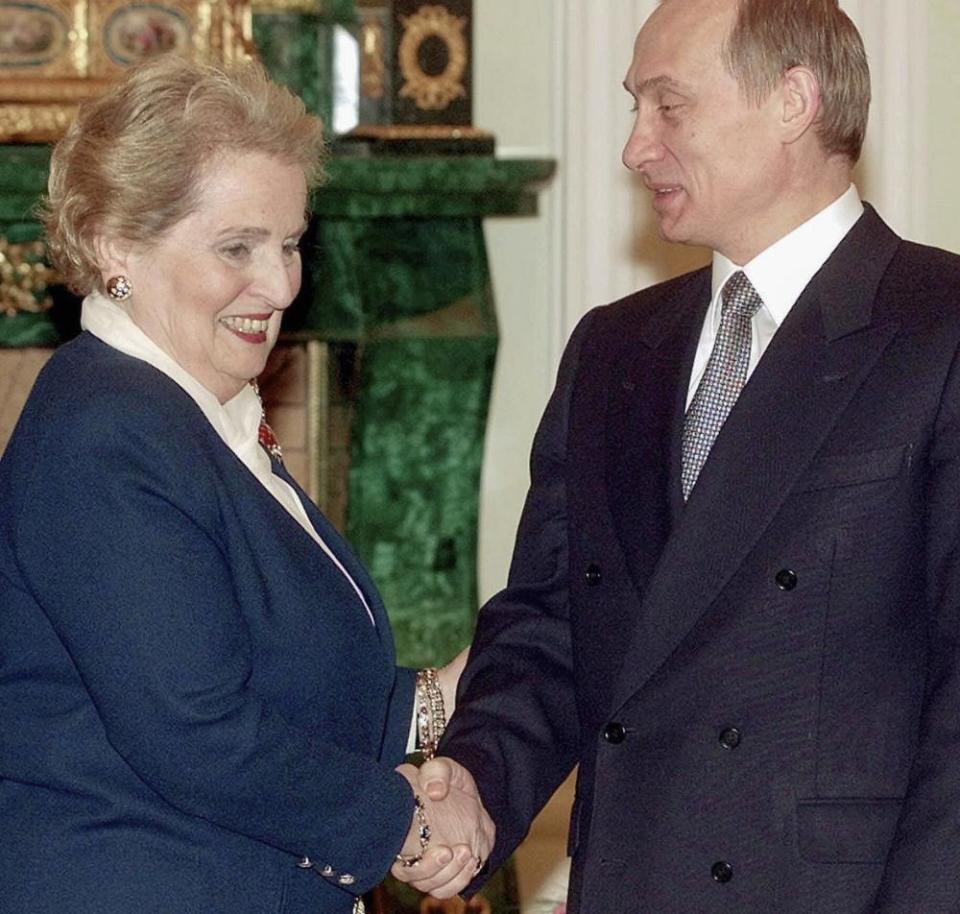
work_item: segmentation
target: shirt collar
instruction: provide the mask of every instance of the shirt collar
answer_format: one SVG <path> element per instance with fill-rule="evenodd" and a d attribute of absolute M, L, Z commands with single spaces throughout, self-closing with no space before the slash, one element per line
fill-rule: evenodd
<path fill-rule="evenodd" d="M 716 302 L 720 290 L 733 273 L 742 269 L 758 292 L 770 317 L 779 326 L 806 287 L 863 213 L 864 208 L 855 185 L 851 185 L 838 199 L 766 249 L 741 268 L 723 255 L 715 252 L 713 256 L 712 279 L 712 301 Z M 719 325 L 720 309 L 716 307 L 712 316 L 715 331 Z"/>
<path fill-rule="evenodd" d="M 190 374 L 146 335 L 123 308 L 100 293 L 94 292 L 84 298 L 81 313 L 81 327 L 114 349 L 150 364 L 176 383 L 193 399 L 224 442 L 246 465 L 259 460 L 258 434 L 261 412 L 260 398 L 250 385 L 244 385 L 240 392 L 225 404 L 221 404 L 216 396 Z"/>

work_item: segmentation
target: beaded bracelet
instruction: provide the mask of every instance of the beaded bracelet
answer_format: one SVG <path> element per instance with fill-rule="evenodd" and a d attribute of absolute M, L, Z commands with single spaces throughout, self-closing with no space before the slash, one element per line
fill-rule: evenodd
<path fill-rule="evenodd" d="M 430 839 L 431 833 L 429 825 L 427 821 L 423 802 L 420 796 L 415 794 L 414 799 L 415 804 L 414 812 L 417 823 L 417 832 L 420 848 L 417 853 L 409 855 L 397 854 L 395 859 L 402 867 L 407 868 L 414 866 L 422 860 Z"/>
<path fill-rule="evenodd" d="M 446 726 L 446 716 L 444 703 L 436 668 L 427 668 L 418 672 L 416 680 L 417 714 L 417 732 L 420 749 L 425 759 L 433 758 Z"/>

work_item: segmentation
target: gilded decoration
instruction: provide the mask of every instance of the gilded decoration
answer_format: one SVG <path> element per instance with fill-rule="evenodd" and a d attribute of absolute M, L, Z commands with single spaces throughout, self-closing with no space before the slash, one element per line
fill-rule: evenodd
<path fill-rule="evenodd" d="M 255 13 L 299 13 L 318 14 L 322 12 L 321 5 L 315 0 L 253 0 L 252 6 Z"/>
<path fill-rule="evenodd" d="M 176 52 L 197 60 L 232 61 L 252 54 L 250 0 L 158 0 L 151 2 L 113 0 L 0 0 L 0 142 L 50 142 L 62 135 L 80 102 L 101 92 L 131 66 L 159 53 Z"/>
<path fill-rule="evenodd" d="M 445 7 L 438 5 L 423 5 L 410 17 L 401 17 L 403 33 L 398 50 L 398 62 L 404 83 L 399 92 L 400 96 L 412 99 L 419 109 L 427 111 L 438 111 L 448 107 L 455 99 L 467 96 L 464 80 L 469 60 L 468 43 L 465 34 L 467 19 L 453 15 Z M 426 72 L 421 63 L 421 51 L 427 41 L 432 39 L 442 41 L 448 58 L 444 71 L 434 76 Z"/>
<path fill-rule="evenodd" d="M 47 293 L 47 288 L 59 281 L 55 271 L 44 262 L 45 249 L 41 241 L 12 244 L 0 235 L 0 308 L 7 317 L 14 317 L 21 313 L 40 313 L 52 307 L 52 299 Z"/>
<path fill-rule="evenodd" d="M 361 97 L 373 99 L 383 99 L 386 89 L 386 37 L 383 25 L 376 16 L 367 13 L 361 21 L 360 84 Z"/>

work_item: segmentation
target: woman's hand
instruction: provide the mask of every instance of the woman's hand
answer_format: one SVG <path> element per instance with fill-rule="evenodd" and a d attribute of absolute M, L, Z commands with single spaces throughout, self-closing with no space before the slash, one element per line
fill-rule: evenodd
<path fill-rule="evenodd" d="M 431 795 L 421 790 L 419 772 L 411 765 L 402 765 L 396 770 L 408 780 L 414 792 L 421 796 L 431 837 L 420 861 L 408 867 L 396 862 L 391 870 L 394 877 L 438 898 L 452 898 L 470 883 L 490 853 L 495 839 L 495 827 L 480 802 L 475 782 L 466 770 L 446 759 L 437 760 L 443 774 L 442 785 L 431 785 L 433 796 L 444 795 L 442 800 L 431 799 Z M 415 815 L 402 852 L 405 857 L 420 853 L 419 818 Z"/>
<path fill-rule="evenodd" d="M 463 650 L 444 666 L 437 669 L 437 679 L 443 698 L 445 715 L 448 722 L 453 714 L 456 706 L 456 695 L 458 682 L 466 664 L 469 651 L 469 647 Z"/>

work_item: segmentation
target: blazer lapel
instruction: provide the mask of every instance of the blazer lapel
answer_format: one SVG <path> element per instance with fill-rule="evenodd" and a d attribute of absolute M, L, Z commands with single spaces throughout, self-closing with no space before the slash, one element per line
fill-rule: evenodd
<path fill-rule="evenodd" d="M 676 511 L 672 496 L 679 495 L 679 474 L 674 470 L 678 463 L 686 389 L 703 317 L 710 300 L 710 270 L 702 270 L 692 274 L 686 287 L 679 290 L 674 301 L 665 302 L 649 322 L 626 334 L 625 357 L 611 369 L 606 427 L 606 485 L 611 513 L 636 589 L 642 596 L 668 538 Z"/>
<path fill-rule="evenodd" d="M 614 694 L 614 708 L 621 706 L 664 662 L 724 588 L 776 515 L 777 511 L 897 329 L 894 323 L 872 324 L 872 306 L 880 280 L 900 241 L 869 208 L 800 297 L 759 363 L 721 431 L 688 502 L 663 551 L 644 599 L 638 623 L 632 634 Z"/>
<path fill-rule="evenodd" d="M 298 495 L 316 532 L 331 550 L 360 589 L 374 617 L 376 631 L 382 643 L 392 652 L 393 648 L 392 634 L 387 612 L 375 584 L 364 566 L 343 537 L 333 526 L 288 472 L 284 466 L 276 460 L 272 460 L 274 472 L 290 485 Z"/>

